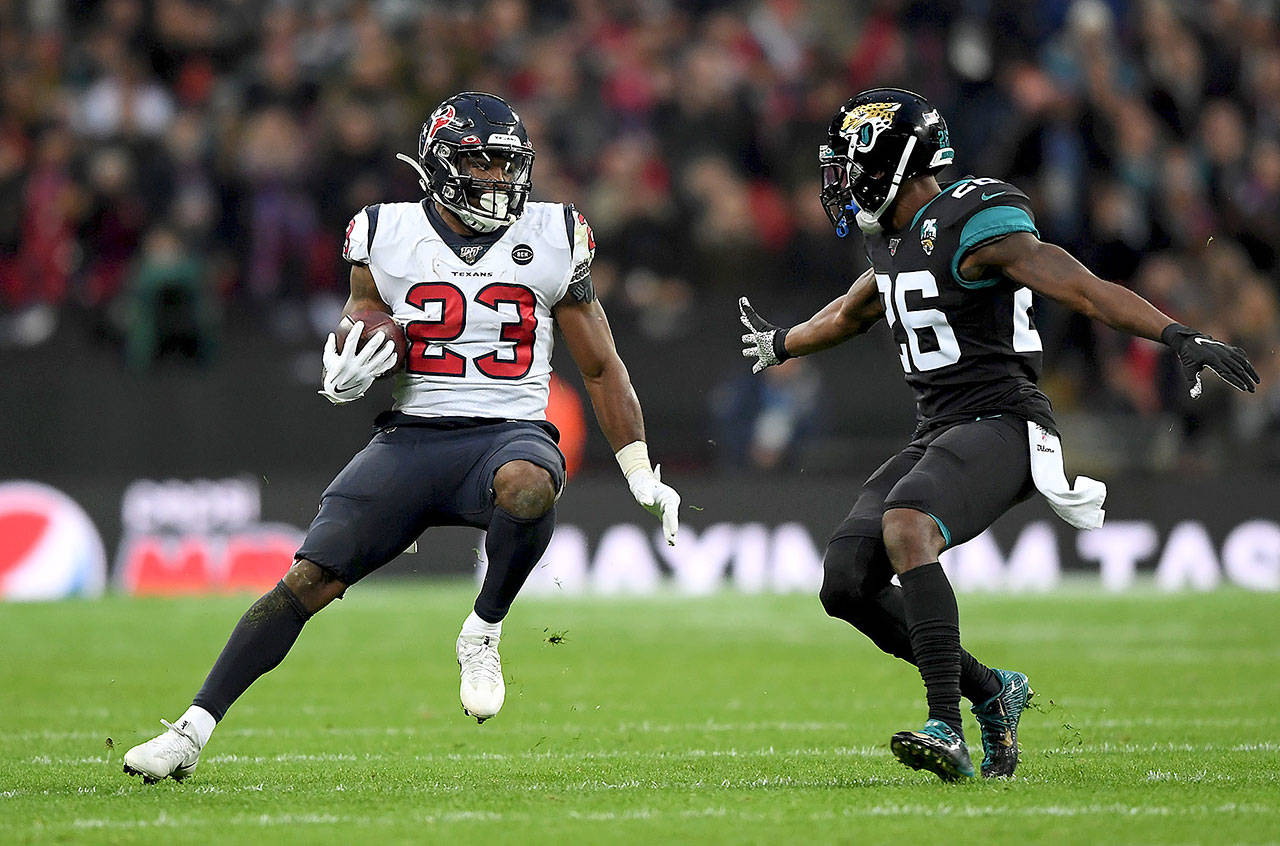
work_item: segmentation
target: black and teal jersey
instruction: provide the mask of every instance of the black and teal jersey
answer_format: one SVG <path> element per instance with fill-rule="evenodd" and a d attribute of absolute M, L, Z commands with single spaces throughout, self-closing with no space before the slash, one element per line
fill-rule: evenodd
<path fill-rule="evenodd" d="M 918 431 L 926 431 L 951 422 L 989 414 L 1012 413 L 1056 431 L 1049 401 L 1036 386 L 1041 367 L 1042 345 L 1034 324 L 1032 291 L 1001 275 L 970 282 L 960 277 L 959 264 L 968 253 L 990 241 L 1021 230 L 1038 235 L 1027 196 L 1010 184 L 995 179 L 970 177 L 945 186 L 939 195 L 922 207 L 905 230 L 866 236 L 866 247 L 905 374 L 917 400 Z"/>

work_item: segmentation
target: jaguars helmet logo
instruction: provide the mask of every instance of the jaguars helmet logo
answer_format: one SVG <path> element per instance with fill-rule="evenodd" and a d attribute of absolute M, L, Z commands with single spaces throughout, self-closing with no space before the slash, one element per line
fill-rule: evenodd
<path fill-rule="evenodd" d="M 883 102 L 858 105 L 845 116 L 840 132 L 847 137 L 858 152 L 867 152 L 873 148 L 879 135 L 891 126 L 895 115 L 903 104 L 894 102 Z"/>

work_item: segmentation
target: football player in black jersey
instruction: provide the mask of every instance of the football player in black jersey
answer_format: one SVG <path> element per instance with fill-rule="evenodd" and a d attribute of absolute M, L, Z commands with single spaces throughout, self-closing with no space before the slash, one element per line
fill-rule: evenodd
<path fill-rule="evenodd" d="M 955 595 L 938 561 L 941 550 L 971 539 L 1036 489 L 1031 440 L 1058 444 L 1051 404 L 1037 386 L 1042 349 L 1033 318 L 1033 291 L 1132 335 L 1166 343 L 1178 356 L 1194 397 L 1200 394 L 1200 370 L 1207 366 L 1235 388 L 1252 392 L 1258 377 L 1243 351 L 1177 323 L 1138 295 L 1095 276 L 1065 250 L 1040 240 L 1026 195 L 999 179 L 967 178 L 942 186 L 935 177 L 954 157 L 945 120 L 926 100 L 908 91 L 880 87 L 848 100 L 834 118 L 820 152 L 822 202 L 840 237 L 854 224 L 862 230 L 871 267 L 839 298 L 790 329 L 774 326 L 758 316 L 744 297 L 740 302 L 745 357 L 755 358 L 754 371 L 834 346 L 887 319 L 919 409 L 914 440 L 871 475 L 826 549 L 821 600 L 828 613 L 854 625 L 884 651 L 917 665 L 926 687 L 929 718 L 922 729 L 894 734 L 890 746 L 901 762 L 951 780 L 975 775 L 961 729 L 960 695 L 972 701 L 983 742 L 982 776 L 1011 776 L 1018 764 L 1017 726 L 1031 693 L 1025 673 L 988 668 L 961 648 Z M 1061 502 L 1045 491 L 1058 513 L 1079 526 L 1101 521 L 1101 503 Z M 1072 510 L 1093 510 L 1076 523 Z"/>

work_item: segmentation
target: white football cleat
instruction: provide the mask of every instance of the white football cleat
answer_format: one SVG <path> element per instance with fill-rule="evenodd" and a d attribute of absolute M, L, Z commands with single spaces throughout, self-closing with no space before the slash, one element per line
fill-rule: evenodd
<path fill-rule="evenodd" d="M 503 705 L 505 697 L 505 688 L 498 649 L 499 638 L 495 636 L 475 636 L 459 635 L 456 646 L 457 659 L 460 669 L 460 696 L 464 712 L 481 723 L 497 714 Z"/>
<path fill-rule="evenodd" d="M 168 731 L 144 743 L 133 747 L 124 755 L 124 772 L 129 775 L 141 775 L 146 784 L 151 784 L 168 777 L 180 781 L 195 772 L 201 750 L 194 734 L 187 730 L 181 721 L 177 726 L 161 719 Z"/>

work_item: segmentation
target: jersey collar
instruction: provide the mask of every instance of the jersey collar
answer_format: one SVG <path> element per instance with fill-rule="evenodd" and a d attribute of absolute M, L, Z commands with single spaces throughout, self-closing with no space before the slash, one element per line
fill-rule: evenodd
<path fill-rule="evenodd" d="M 488 249 L 505 235 L 510 226 L 505 226 L 490 233 L 479 233 L 472 235 L 460 235 L 447 225 L 439 213 L 430 197 L 421 200 L 421 205 L 428 220 L 440 238 L 468 265 L 474 265 L 487 253 Z"/>
<path fill-rule="evenodd" d="M 916 226 L 926 209 L 946 192 L 960 185 L 971 181 L 972 177 L 967 177 L 949 184 L 920 208 L 914 216 L 907 231 L 909 231 Z"/>

